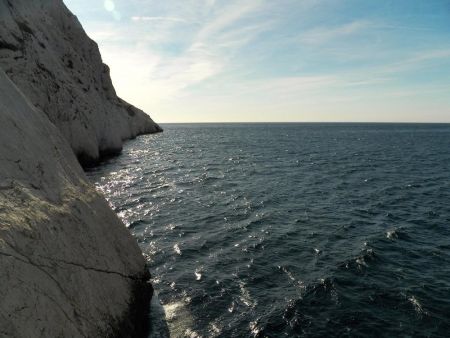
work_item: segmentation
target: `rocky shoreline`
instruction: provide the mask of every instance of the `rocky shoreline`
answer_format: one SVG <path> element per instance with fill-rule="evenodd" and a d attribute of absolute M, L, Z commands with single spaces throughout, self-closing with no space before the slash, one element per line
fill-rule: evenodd
<path fill-rule="evenodd" d="M 147 114 L 117 97 L 110 78 L 108 67 L 103 64 L 96 44 L 88 38 L 75 16 L 66 8 L 61 0 L 0 0 L 0 270 L 0 336 L 15 337 L 145 337 L 148 330 L 148 314 L 153 291 L 147 266 L 136 242 L 105 200 L 88 181 L 80 165 L 91 166 L 99 163 L 103 157 L 119 153 L 125 140 L 144 134 L 163 131 Z"/>

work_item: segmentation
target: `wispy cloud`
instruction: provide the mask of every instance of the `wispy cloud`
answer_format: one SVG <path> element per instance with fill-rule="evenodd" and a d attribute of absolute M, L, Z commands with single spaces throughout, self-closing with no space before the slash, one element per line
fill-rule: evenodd
<path fill-rule="evenodd" d="M 184 91 L 191 87 L 225 73 L 231 64 L 234 53 L 264 31 L 270 28 L 268 23 L 251 23 L 245 19 L 263 6 L 264 2 L 259 0 L 250 0 L 243 7 L 239 1 L 230 2 L 225 6 L 217 6 L 216 1 L 209 1 L 210 13 L 205 18 L 200 11 L 193 16 L 182 19 L 178 16 L 169 17 L 163 16 L 131 16 L 132 22 L 151 25 L 150 32 L 132 25 L 125 28 L 102 30 L 93 33 L 95 38 L 99 40 L 107 62 L 112 63 L 111 71 L 114 79 L 127 79 L 117 84 L 118 92 L 124 96 L 140 98 L 145 97 L 148 102 L 155 104 L 181 96 L 186 95 Z M 169 54 L 164 50 L 159 50 L 158 45 L 176 42 L 176 36 L 182 32 L 184 23 L 195 23 L 192 32 L 184 38 L 186 46 L 181 46 L 179 51 L 174 54 Z M 131 38 L 136 42 L 124 50 L 121 45 Z M 160 26 L 158 22 L 168 22 L 167 26 Z M 153 36 L 164 37 L 156 41 Z M 144 91 L 152 94 L 146 96 Z M 135 65 L 140 65 L 138 71 Z"/>
<path fill-rule="evenodd" d="M 217 13 L 212 19 L 207 21 L 206 25 L 201 29 L 198 35 L 197 39 L 202 40 L 206 40 L 235 24 L 238 20 L 245 18 L 249 14 L 257 10 L 263 4 L 263 0 L 249 0 L 243 3 L 239 1 L 235 2 L 230 2 L 229 5 L 224 8 L 221 8 Z"/>
<path fill-rule="evenodd" d="M 416 70 L 430 66 L 436 66 L 434 61 L 441 60 L 446 61 L 450 60 L 450 48 L 448 49 L 444 49 L 426 50 L 422 51 L 414 52 L 409 55 L 403 56 L 401 60 L 397 60 L 380 66 L 376 68 L 374 72 L 378 73 L 389 74 L 394 74 L 408 72 Z"/>
<path fill-rule="evenodd" d="M 319 27 L 306 31 L 300 35 L 300 41 L 303 43 L 318 45 L 340 38 L 344 38 L 353 35 L 358 34 L 370 28 L 372 24 L 371 21 L 365 20 L 357 20 L 342 25 L 330 27 Z"/>
<path fill-rule="evenodd" d="M 168 21 L 186 23 L 190 23 L 190 21 L 182 18 L 177 17 L 173 17 L 153 16 L 132 16 L 131 19 L 133 21 L 137 21 L 135 22 L 142 21 Z"/>

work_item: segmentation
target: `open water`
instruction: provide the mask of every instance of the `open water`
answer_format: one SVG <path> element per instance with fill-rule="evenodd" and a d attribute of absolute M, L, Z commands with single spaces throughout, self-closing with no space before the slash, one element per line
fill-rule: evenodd
<path fill-rule="evenodd" d="M 415 336 L 450 337 L 450 125 L 404 124 L 181 124 L 164 126 L 165 133 L 140 137 L 126 144 L 122 155 L 91 171 L 89 175 L 136 238 L 149 264 L 157 294 L 152 305 L 152 337 L 238 337 Z"/>

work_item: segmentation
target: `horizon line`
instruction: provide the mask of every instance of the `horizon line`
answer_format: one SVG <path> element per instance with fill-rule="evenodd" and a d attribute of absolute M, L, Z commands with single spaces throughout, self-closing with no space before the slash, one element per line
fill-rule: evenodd
<path fill-rule="evenodd" d="M 193 122 L 182 121 L 178 122 L 156 122 L 159 124 L 450 124 L 450 121 L 446 122 L 430 122 L 410 121 L 404 122 L 406 121 L 391 122 L 393 121 L 200 121 L 202 122 L 195 121 Z"/>

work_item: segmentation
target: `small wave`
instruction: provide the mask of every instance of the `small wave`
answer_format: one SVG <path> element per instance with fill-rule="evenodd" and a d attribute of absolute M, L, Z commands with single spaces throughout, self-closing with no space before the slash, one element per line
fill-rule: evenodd
<path fill-rule="evenodd" d="M 292 272 L 287 269 L 289 268 L 282 266 L 278 266 L 278 269 L 285 273 L 288 278 L 292 283 L 295 286 L 303 290 L 305 289 L 305 285 L 304 285 L 303 281 L 299 280 L 296 278 L 294 276 Z"/>
<path fill-rule="evenodd" d="M 261 330 L 261 329 L 258 325 L 258 321 L 253 321 L 249 323 L 249 328 L 253 336 L 256 337 L 258 336 Z"/>
<path fill-rule="evenodd" d="M 202 336 L 195 331 L 190 328 L 188 328 L 187 330 L 186 328 L 185 334 L 184 332 L 185 337 L 190 338 L 202 338 Z"/>
<path fill-rule="evenodd" d="M 173 247 L 174 251 L 179 255 L 183 254 L 182 253 L 180 248 L 177 242 Z"/>
<path fill-rule="evenodd" d="M 196 277 L 196 280 L 199 281 L 202 279 L 202 272 L 201 274 L 202 270 L 200 269 L 196 269 L 194 273 Z"/>
<path fill-rule="evenodd" d="M 168 224 L 166 227 L 166 229 L 172 231 L 177 228 L 177 225 L 170 223 L 172 224 Z"/>
<path fill-rule="evenodd" d="M 340 264 L 339 267 L 344 268 L 348 270 L 353 270 L 361 272 L 362 271 L 370 267 L 369 263 L 373 261 L 376 258 L 374 250 L 371 248 L 365 247 L 361 252 L 361 254 L 354 258 L 352 258 L 345 262 Z"/>
<path fill-rule="evenodd" d="M 242 302 L 248 307 L 253 308 L 257 305 L 257 302 L 254 300 L 252 298 L 250 294 L 250 293 L 246 287 L 246 285 L 243 281 L 239 281 L 240 297 L 239 297 Z"/>
<path fill-rule="evenodd" d="M 216 337 L 220 335 L 222 331 L 222 325 L 217 321 L 210 323 L 209 326 L 208 330 L 210 334 L 211 337 Z"/>
<path fill-rule="evenodd" d="M 321 313 L 314 313 L 319 309 L 334 306 L 339 303 L 339 298 L 333 279 L 329 278 L 323 278 L 311 284 L 307 285 L 301 297 L 297 299 L 293 299 L 289 300 L 284 310 L 283 318 L 290 327 L 295 331 L 302 331 L 302 328 L 309 325 L 313 319 L 312 315 L 316 314 L 318 315 Z"/>
<path fill-rule="evenodd" d="M 386 238 L 393 241 L 399 239 L 403 240 L 407 240 L 408 239 L 408 235 L 405 228 L 401 227 L 399 227 L 387 231 L 386 234 Z"/>
<path fill-rule="evenodd" d="M 415 310 L 418 315 L 426 314 L 426 310 L 425 312 L 421 304 L 418 300 L 414 295 L 411 296 L 406 299 L 413 305 L 413 306 Z"/>
<path fill-rule="evenodd" d="M 147 223 L 144 220 L 140 219 L 134 221 L 127 223 L 129 222 L 125 222 L 126 226 L 131 229 L 135 228 L 141 225 L 145 225 Z"/>
<path fill-rule="evenodd" d="M 386 237 L 389 239 L 393 240 L 398 238 L 398 235 L 396 231 L 395 230 L 391 230 L 386 232 Z"/>

